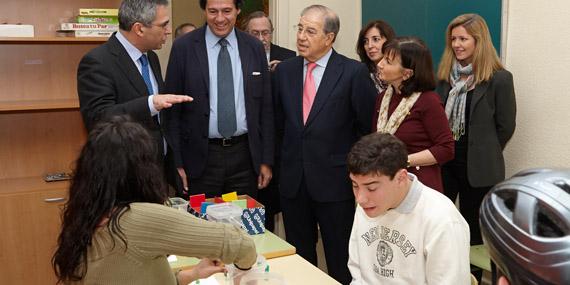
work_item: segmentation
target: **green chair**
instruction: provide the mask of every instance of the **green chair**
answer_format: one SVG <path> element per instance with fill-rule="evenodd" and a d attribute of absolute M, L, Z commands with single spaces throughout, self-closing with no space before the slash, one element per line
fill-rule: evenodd
<path fill-rule="evenodd" d="M 470 262 L 472 265 L 482 269 L 491 272 L 490 257 L 488 251 L 488 250 L 485 245 L 481 244 L 479 245 L 474 245 L 470 247 Z"/>

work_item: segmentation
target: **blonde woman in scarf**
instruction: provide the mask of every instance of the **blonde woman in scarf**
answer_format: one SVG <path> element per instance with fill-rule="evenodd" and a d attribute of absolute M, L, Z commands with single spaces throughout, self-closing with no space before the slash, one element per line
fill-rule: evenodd
<path fill-rule="evenodd" d="M 483 18 L 476 14 L 464 14 L 453 19 L 447 27 L 445 49 L 439 66 L 437 91 L 441 97 L 455 142 L 455 158 L 443 166 L 442 173 L 444 184 L 444 192 L 453 202 L 459 196 L 460 210 L 469 224 L 471 231 L 471 244 L 482 244 L 478 220 L 478 210 L 484 196 L 493 185 L 503 180 L 505 176 L 503 149 L 515 131 L 516 105 L 512 74 L 504 69 L 493 46 L 488 28 Z"/>
<path fill-rule="evenodd" d="M 389 85 L 387 89 L 378 96 L 375 109 L 375 116 L 373 120 L 373 131 L 392 134 L 405 143 L 408 153 L 408 171 L 416 175 L 421 182 L 431 188 L 442 192 L 443 188 L 440 165 L 452 159 L 454 155 L 454 144 L 442 104 L 437 94 L 433 91 L 435 87 L 435 79 L 430 51 L 421 39 L 413 37 L 397 37 L 383 45 L 382 52 L 384 56 L 378 64 L 378 72 L 379 78 Z"/>

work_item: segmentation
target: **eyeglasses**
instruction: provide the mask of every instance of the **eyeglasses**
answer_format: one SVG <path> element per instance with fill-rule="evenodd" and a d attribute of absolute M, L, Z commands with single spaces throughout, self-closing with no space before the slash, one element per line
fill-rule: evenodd
<path fill-rule="evenodd" d="M 151 23 L 150 26 L 154 26 L 158 27 L 162 29 L 167 29 L 169 27 L 170 23 L 170 21 L 165 21 L 167 22 L 157 24 Z"/>
<path fill-rule="evenodd" d="M 272 31 L 268 30 L 259 31 L 255 30 L 250 30 L 249 33 L 254 36 L 257 37 L 261 36 L 266 37 L 272 34 Z"/>
<path fill-rule="evenodd" d="M 304 28 L 304 27 L 300 25 L 296 25 L 297 30 L 297 34 L 301 34 L 304 33 L 309 37 L 313 37 L 320 33 L 318 32 L 320 31 L 313 29 L 315 28 L 310 27 Z"/>

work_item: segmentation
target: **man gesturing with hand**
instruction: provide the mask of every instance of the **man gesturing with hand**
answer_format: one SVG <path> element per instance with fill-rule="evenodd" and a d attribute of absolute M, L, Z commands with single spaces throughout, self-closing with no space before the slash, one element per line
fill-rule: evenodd
<path fill-rule="evenodd" d="M 188 95 L 160 94 L 164 87 L 159 60 L 153 50 L 160 49 L 171 32 L 170 21 L 167 8 L 168 0 L 123 0 L 119 10 L 119 22 L 120 30 L 112 35 L 106 43 L 88 52 L 81 60 L 79 64 L 77 78 L 77 86 L 80 103 L 80 109 L 86 129 L 90 130 L 99 122 L 116 115 L 126 114 L 146 128 L 156 141 L 162 161 L 165 161 L 168 145 L 163 137 L 162 126 L 164 122 L 160 111 L 179 103 L 188 102 L 194 100 Z"/>

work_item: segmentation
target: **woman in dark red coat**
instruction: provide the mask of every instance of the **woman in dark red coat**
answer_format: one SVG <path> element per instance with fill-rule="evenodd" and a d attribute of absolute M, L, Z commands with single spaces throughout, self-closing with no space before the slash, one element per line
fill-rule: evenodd
<path fill-rule="evenodd" d="M 435 87 L 435 79 L 430 51 L 421 39 L 412 37 L 398 37 L 384 44 L 383 51 L 384 56 L 378 65 L 379 78 L 390 85 L 387 89 L 378 96 L 376 104 L 376 110 L 372 130 L 380 132 L 391 133 L 404 142 L 407 146 L 409 171 L 417 176 L 422 183 L 443 193 L 443 187 L 440 166 L 454 157 L 454 142 L 443 107 L 438 95 L 433 91 Z"/>

